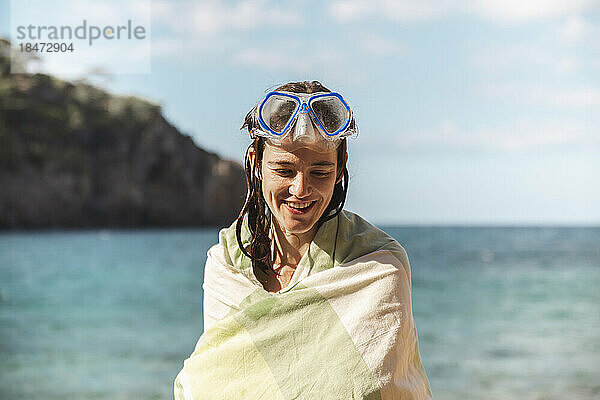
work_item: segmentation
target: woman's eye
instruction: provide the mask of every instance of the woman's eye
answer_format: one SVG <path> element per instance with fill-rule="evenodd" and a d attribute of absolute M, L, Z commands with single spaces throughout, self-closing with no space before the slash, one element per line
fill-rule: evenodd
<path fill-rule="evenodd" d="M 313 171 L 312 174 L 317 177 L 326 177 L 330 175 L 330 172 L 326 171 Z"/>

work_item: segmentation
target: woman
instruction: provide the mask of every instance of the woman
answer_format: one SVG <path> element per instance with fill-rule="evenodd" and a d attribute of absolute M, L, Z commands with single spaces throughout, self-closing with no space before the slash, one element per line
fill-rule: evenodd
<path fill-rule="evenodd" d="M 220 232 L 219 243 L 209 250 L 204 279 L 204 332 L 175 381 L 175 399 L 197 399 L 431 399 L 429 384 L 421 363 L 411 305 L 410 267 L 405 251 L 396 241 L 355 214 L 343 210 L 348 184 L 346 137 L 356 133 L 356 125 L 350 108 L 341 96 L 314 81 L 288 83 L 271 92 L 247 114 L 243 128 L 247 128 L 253 140 L 246 153 L 247 200 L 236 222 Z"/>

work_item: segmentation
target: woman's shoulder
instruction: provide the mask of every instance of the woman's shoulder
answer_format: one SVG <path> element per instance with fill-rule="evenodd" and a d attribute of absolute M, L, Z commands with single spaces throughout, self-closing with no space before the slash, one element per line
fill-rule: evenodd
<path fill-rule="evenodd" d="M 211 247 L 210 252 L 218 252 L 223 255 L 226 263 L 239 269 L 246 269 L 251 266 L 248 257 L 243 254 L 238 243 L 236 233 L 236 229 L 237 219 L 231 225 L 220 230 L 218 237 L 218 243 Z M 249 233 L 244 225 L 241 230 L 241 235 L 242 243 L 245 245 L 249 243 Z"/>
<path fill-rule="evenodd" d="M 378 251 L 387 250 L 400 262 L 410 278 L 410 268 L 407 254 L 403 247 L 395 239 L 360 216 L 344 209 L 338 216 L 336 255 L 336 259 L 340 264 L 345 263 Z"/>

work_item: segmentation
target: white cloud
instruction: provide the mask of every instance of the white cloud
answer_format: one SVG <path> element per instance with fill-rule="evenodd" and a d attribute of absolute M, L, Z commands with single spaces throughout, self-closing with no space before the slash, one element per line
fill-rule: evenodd
<path fill-rule="evenodd" d="M 364 17 L 368 14 L 374 11 L 369 6 L 369 2 L 364 0 L 343 0 L 332 2 L 329 7 L 329 12 L 332 17 L 340 22 L 350 22 Z"/>
<path fill-rule="evenodd" d="M 190 63 L 231 63 L 270 72 L 281 71 L 302 74 L 335 75 L 346 81 L 359 82 L 365 74 L 354 67 L 349 53 L 340 50 L 350 45 L 364 55 L 371 57 L 389 57 L 397 54 L 403 49 L 399 42 L 372 31 L 357 35 L 345 35 L 342 39 L 334 37 L 309 41 L 309 35 L 303 33 L 302 24 L 308 17 L 307 10 L 294 3 L 277 3 L 265 0 L 230 3 L 214 0 L 195 2 L 170 2 L 157 0 L 153 4 L 154 25 L 158 33 L 153 37 L 152 46 L 153 55 Z M 251 37 L 261 37 L 252 43 Z"/>
<path fill-rule="evenodd" d="M 117 25 L 126 23 L 129 18 L 135 25 L 143 23 L 145 27 L 149 28 L 151 9 L 151 0 L 104 0 L 100 2 L 92 0 L 54 0 L 50 2 L 42 0 L 29 0 L 25 1 L 11 1 L 11 24 L 18 25 L 63 26 L 61 25 L 80 26 L 85 18 L 87 25 Z"/>
<path fill-rule="evenodd" d="M 557 76 L 582 71 L 589 68 L 597 70 L 600 63 L 598 55 L 600 50 L 600 42 L 596 39 L 600 37 L 600 27 L 576 15 L 559 19 L 550 29 L 528 37 L 524 37 L 516 42 L 498 42 L 482 45 L 469 56 L 470 65 L 483 72 L 490 75 L 510 74 L 530 77 L 535 74 L 539 76 Z"/>
<path fill-rule="evenodd" d="M 586 42 L 598 44 L 597 39 L 600 35 L 600 27 L 589 22 L 579 16 L 573 15 L 566 19 L 566 20 L 558 29 L 558 38 L 564 42 L 570 44 L 576 44 Z"/>
<path fill-rule="evenodd" d="M 309 50 L 303 49 L 302 42 L 290 40 L 285 42 L 290 46 L 285 51 L 278 42 L 271 46 L 244 48 L 230 55 L 230 62 L 241 66 L 247 70 L 262 70 L 274 75 L 281 73 L 285 80 L 294 80 L 315 79 L 331 84 L 333 89 L 337 85 L 362 84 L 373 78 L 367 72 L 357 67 L 347 58 L 348 54 L 332 50 L 333 47 L 324 43 Z"/>
<path fill-rule="evenodd" d="M 431 130 L 421 130 L 409 132 L 401 132 L 396 135 L 393 145 L 396 151 L 400 149 L 431 149 L 487 151 L 494 152 L 515 153 L 531 151 L 542 151 L 552 149 L 563 149 L 567 147 L 574 149 L 581 149 L 600 148 L 600 135 L 588 124 L 575 120 L 554 118 L 538 120 L 534 119 L 518 119 L 502 126 L 491 128 L 471 128 L 467 126 L 462 127 L 451 121 L 446 121 Z"/>
<path fill-rule="evenodd" d="M 176 58 L 181 61 L 195 63 L 218 62 L 231 58 L 231 54 L 238 54 L 240 47 L 247 48 L 255 47 L 247 41 L 248 33 L 261 32 L 276 27 L 296 28 L 304 21 L 304 16 L 294 3 L 284 3 L 267 0 L 247 0 L 233 3 L 220 0 L 186 1 L 173 2 L 164 0 L 155 0 L 153 4 L 153 20 L 157 34 L 153 37 L 152 50 L 155 57 Z"/>
<path fill-rule="evenodd" d="M 445 12 L 449 1 L 413 0 L 340 0 L 330 3 L 329 12 L 332 17 L 340 22 L 346 23 L 361 19 L 376 17 L 398 21 L 418 21 L 430 19 L 439 16 Z"/>
<path fill-rule="evenodd" d="M 519 22 L 549 18 L 575 14 L 598 6 L 597 0 L 490 0 L 478 0 L 470 4 L 470 10 L 476 14 L 494 21 L 503 23 L 510 22 Z"/>
<path fill-rule="evenodd" d="M 594 8 L 598 8 L 599 4 L 596 0 L 479 0 L 470 1 L 450 0 L 420 0 L 338 0 L 331 3 L 329 9 L 330 15 L 339 22 L 346 23 L 364 19 L 374 18 L 405 22 L 426 20 L 456 14 L 468 14 L 494 21 L 500 23 L 522 22 L 577 14 Z"/>
<path fill-rule="evenodd" d="M 568 46 L 562 45 L 552 38 L 542 38 L 542 39 L 527 41 L 515 44 L 491 45 L 484 49 L 469 56 L 469 64 L 488 75 L 517 74 L 529 76 L 535 73 L 539 76 L 543 74 L 560 74 L 573 72 L 583 67 L 592 65 L 594 61 L 581 52 L 575 52 Z"/>
<path fill-rule="evenodd" d="M 545 86 L 538 86 L 530 84 L 504 83 L 505 84 L 495 83 L 482 88 L 483 93 L 488 96 L 494 98 L 499 98 L 531 105 L 554 107 L 558 109 L 581 109 L 589 108 L 600 109 L 600 88 L 590 86 L 580 87 L 560 88 Z"/>
<path fill-rule="evenodd" d="M 579 17 L 575 16 L 571 16 L 560 28 L 560 33 L 563 38 L 569 42 L 576 42 L 580 40 L 586 36 L 588 30 L 590 29 L 588 24 Z"/>
<path fill-rule="evenodd" d="M 154 20 L 158 25 L 165 26 L 175 32 L 189 34 L 197 36 L 209 36 L 226 32 L 243 32 L 259 27 L 271 27 L 296 26 L 303 22 L 303 16 L 292 7 L 282 7 L 278 3 L 266 0 L 242 1 L 231 4 L 216 0 L 169 2 L 164 0 L 153 2 L 153 10 Z"/>

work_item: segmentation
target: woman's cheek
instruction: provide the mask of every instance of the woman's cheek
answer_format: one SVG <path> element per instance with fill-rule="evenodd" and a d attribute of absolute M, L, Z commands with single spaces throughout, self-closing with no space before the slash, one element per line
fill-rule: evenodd
<path fill-rule="evenodd" d="M 332 178 L 323 179 L 318 182 L 313 186 L 317 187 L 320 192 L 327 197 L 328 197 L 330 193 L 329 192 L 333 193 L 334 188 L 335 184 L 335 177 L 330 177 Z"/>

